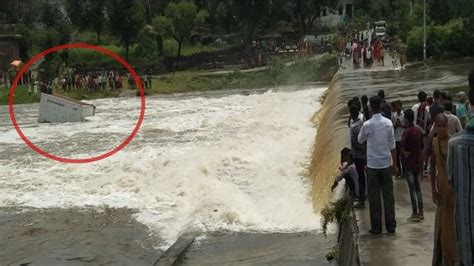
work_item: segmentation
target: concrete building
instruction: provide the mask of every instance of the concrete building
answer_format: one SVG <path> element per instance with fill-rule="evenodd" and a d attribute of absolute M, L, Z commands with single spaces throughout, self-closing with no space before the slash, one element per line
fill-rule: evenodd
<path fill-rule="evenodd" d="M 329 27 L 333 27 L 338 25 L 338 24 L 343 22 L 346 17 L 349 19 L 355 15 L 355 10 L 356 0 L 340 0 L 339 7 L 334 10 L 327 8 L 322 11 L 318 20 L 321 25 Z"/>
<path fill-rule="evenodd" d="M 21 40 L 21 36 L 17 35 L 0 35 L 0 71 L 6 71 L 10 63 L 14 60 L 20 60 L 20 50 L 19 45 Z"/>

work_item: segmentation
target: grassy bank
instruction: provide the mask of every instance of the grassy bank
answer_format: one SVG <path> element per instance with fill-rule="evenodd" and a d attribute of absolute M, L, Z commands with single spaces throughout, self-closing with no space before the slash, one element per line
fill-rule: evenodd
<path fill-rule="evenodd" d="M 15 104 L 19 104 L 32 103 L 36 102 L 40 99 L 36 99 L 33 97 L 29 96 L 28 89 L 26 86 L 18 86 L 15 93 L 15 97 L 14 100 Z M 1 86 L 0 89 L 0 105 L 7 105 L 8 103 L 9 91 L 10 89 L 3 86 Z"/>
<path fill-rule="evenodd" d="M 246 72 L 234 71 L 223 74 L 214 74 L 204 71 L 192 71 L 178 72 L 174 74 L 156 76 L 152 81 L 152 88 L 147 90 L 147 95 L 156 94 L 165 94 L 187 92 L 232 89 L 246 89 L 261 88 L 282 85 L 293 85 L 302 84 L 306 82 L 321 81 L 330 81 L 337 70 L 337 58 L 332 55 L 326 54 L 317 60 L 303 60 L 289 66 L 284 65 L 281 61 L 273 60 L 266 69 L 254 72 Z M 116 97 L 120 94 L 114 91 L 112 92 L 82 92 L 75 91 L 68 93 L 63 93 L 59 90 L 54 91 L 75 99 L 92 99 L 112 97 Z M 25 86 L 19 86 L 16 91 L 15 100 L 15 104 L 30 103 L 40 100 L 28 95 L 28 88 Z M 8 89 L 0 89 L 0 105 L 4 105 L 8 104 Z M 127 82 L 124 78 L 123 83 L 127 90 Z"/>
<path fill-rule="evenodd" d="M 181 74 L 159 76 L 153 80 L 153 86 L 149 93 L 170 93 L 199 91 L 229 89 L 247 89 L 267 87 L 282 85 L 292 85 L 315 81 L 330 81 L 337 70 L 337 58 L 331 55 L 326 54 L 317 61 L 311 60 L 300 61 L 290 66 L 286 66 L 280 61 L 272 61 L 266 70 L 255 72 L 246 72 L 234 71 L 226 74 L 214 75 L 201 75 L 201 71 L 193 72 L 188 72 L 186 76 Z"/>

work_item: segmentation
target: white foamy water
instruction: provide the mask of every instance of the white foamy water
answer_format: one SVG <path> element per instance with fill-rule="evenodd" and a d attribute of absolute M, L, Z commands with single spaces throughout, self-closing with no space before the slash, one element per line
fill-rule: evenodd
<path fill-rule="evenodd" d="M 241 95 L 226 95 L 207 97 L 148 97 L 144 123 L 136 138 L 122 151 L 109 158 L 91 164 L 63 164 L 44 158 L 30 150 L 22 141 L 10 124 L 6 107 L 0 107 L 0 206 L 64 207 L 127 207 L 137 209 L 136 218 L 166 242 L 165 246 L 173 242 L 179 234 L 187 230 L 284 231 L 302 231 L 319 229 L 320 219 L 313 209 L 310 194 L 311 185 L 305 174 L 316 132 L 310 120 L 312 116 L 320 107 L 319 98 L 326 88 L 307 87 L 303 90 L 269 91 L 263 94 Z M 16 106 L 16 116 L 27 137 L 41 148 L 56 155 L 77 158 L 99 155 L 121 142 L 132 131 L 139 113 L 140 99 L 105 99 L 91 102 L 99 108 L 96 116 L 86 123 L 68 124 L 36 124 L 37 105 Z"/>

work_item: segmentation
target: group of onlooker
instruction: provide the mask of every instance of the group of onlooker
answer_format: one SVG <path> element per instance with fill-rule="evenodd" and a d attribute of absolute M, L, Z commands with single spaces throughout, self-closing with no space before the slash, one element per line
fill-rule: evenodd
<path fill-rule="evenodd" d="M 474 69 L 469 76 L 469 95 L 462 91 L 456 94 L 456 102 L 445 92 L 436 89 L 430 99 L 424 91 L 418 92 L 418 103 L 404 111 L 401 100 L 394 101 L 390 104 L 385 101 L 385 92 L 381 91 L 370 99 L 366 96 L 355 97 L 348 102 L 350 117 L 348 123 L 350 130 L 351 148 L 344 148 L 341 152 L 340 172 L 333 185 L 333 190 L 344 178 L 355 201 L 354 208 L 365 208 L 365 198 L 368 197 L 371 228 L 369 232 L 375 234 L 382 234 L 382 212 L 385 216 L 385 227 L 388 233 L 395 233 L 396 227 L 393 176 L 397 178 L 406 178 L 412 207 L 412 214 L 406 219 L 410 222 L 422 222 L 425 217 L 420 178 L 430 175 L 433 202 L 437 205 L 434 244 L 433 265 L 473 265 L 474 257 Z M 383 199 L 383 213 L 381 195 Z"/>

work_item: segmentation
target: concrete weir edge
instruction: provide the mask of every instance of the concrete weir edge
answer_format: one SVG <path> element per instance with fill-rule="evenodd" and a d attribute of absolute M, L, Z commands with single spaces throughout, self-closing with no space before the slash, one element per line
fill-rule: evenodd
<path fill-rule="evenodd" d="M 163 266 L 178 265 L 184 261 L 186 253 L 189 248 L 194 242 L 198 234 L 194 233 L 185 233 L 179 237 L 177 241 L 169 248 L 155 261 L 154 266 Z"/>
<path fill-rule="evenodd" d="M 359 230 L 354 210 L 351 208 L 351 215 L 350 219 L 341 225 L 339 229 L 338 241 L 339 257 L 339 266 L 360 266 L 359 247 Z"/>

